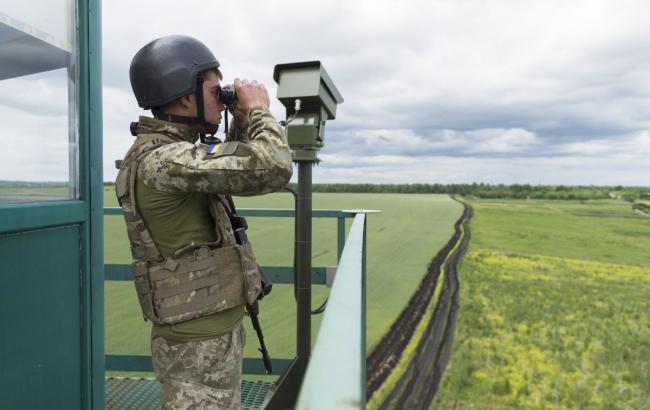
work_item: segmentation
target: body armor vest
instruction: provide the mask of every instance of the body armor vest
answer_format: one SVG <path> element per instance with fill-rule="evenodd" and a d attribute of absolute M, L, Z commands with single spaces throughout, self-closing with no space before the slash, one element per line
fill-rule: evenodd
<path fill-rule="evenodd" d="M 232 211 L 227 199 L 220 195 L 208 195 L 211 215 L 214 221 L 217 241 L 212 243 L 191 243 L 178 250 L 170 257 L 163 257 L 138 211 L 135 192 L 138 164 L 152 151 L 166 144 L 178 142 L 164 134 L 140 134 L 118 167 L 119 171 L 116 181 L 116 193 L 124 214 L 133 260 L 131 267 L 135 286 L 144 317 L 158 324 L 173 324 L 204 316 L 247 303 L 251 304 L 255 302 L 261 290 L 260 274 L 250 243 L 238 244 L 234 235 L 229 216 Z"/>

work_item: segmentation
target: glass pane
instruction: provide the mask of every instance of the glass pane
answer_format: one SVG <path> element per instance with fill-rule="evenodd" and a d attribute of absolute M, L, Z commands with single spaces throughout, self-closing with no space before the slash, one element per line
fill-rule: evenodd
<path fill-rule="evenodd" d="M 75 2 L 67 0 L 43 0 L 24 2 L 0 0 L 0 203 L 15 203 L 59 199 L 78 198 L 78 145 L 76 48 L 75 29 Z"/>

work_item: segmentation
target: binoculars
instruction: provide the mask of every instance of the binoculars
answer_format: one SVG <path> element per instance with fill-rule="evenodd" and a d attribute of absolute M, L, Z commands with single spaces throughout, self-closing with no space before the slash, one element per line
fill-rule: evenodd
<path fill-rule="evenodd" d="M 233 86 L 226 86 L 224 87 L 220 87 L 217 92 L 217 96 L 222 103 L 227 107 L 231 107 L 235 102 L 237 98 L 235 91 Z"/>

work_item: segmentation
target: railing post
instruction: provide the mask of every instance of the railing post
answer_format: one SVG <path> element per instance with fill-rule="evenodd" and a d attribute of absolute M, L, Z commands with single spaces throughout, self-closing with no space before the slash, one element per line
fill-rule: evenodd
<path fill-rule="evenodd" d="M 367 272 L 367 230 L 368 218 L 367 214 L 364 214 L 364 221 L 362 245 L 361 288 L 361 366 L 360 364 L 361 372 L 360 377 L 361 391 L 360 395 L 361 399 L 361 409 L 365 409 L 366 405 L 366 335 L 367 331 L 366 320 L 366 294 Z"/>
<path fill-rule="evenodd" d="M 337 266 L 340 261 L 341 256 L 345 245 L 345 217 L 339 216 L 337 219 Z"/>

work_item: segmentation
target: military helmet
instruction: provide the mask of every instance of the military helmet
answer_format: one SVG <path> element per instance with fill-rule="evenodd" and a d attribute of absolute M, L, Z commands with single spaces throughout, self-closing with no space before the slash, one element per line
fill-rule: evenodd
<path fill-rule="evenodd" d="M 145 109 L 149 109 L 161 106 L 196 91 L 197 85 L 197 74 L 211 68 L 218 68 L 220 64 L 210 50 L 201 42 L 191 37 L 182 35 L 170 35 L 152 41 L 140 49 L 134 57 L 131 63 L 129 72 L 131 85 L 139 106 Z"/>

